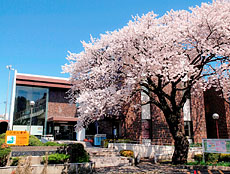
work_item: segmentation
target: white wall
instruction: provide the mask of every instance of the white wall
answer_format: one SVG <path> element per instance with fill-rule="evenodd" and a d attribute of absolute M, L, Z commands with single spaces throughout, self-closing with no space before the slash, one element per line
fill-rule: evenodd
<path fill-rule="evenodd" d="M 132 150 L 134 153 L 134 157 L 138 156 L 141 158 L 154 158 L 156 155 L 160 157 L 161 156 L 168 156 L 170 159 L 173 154 L 174 150 L 174 146 L 156 145 L 136 144 L 118 143 L 109 143 L 108 148 L 111 148 L 116 150 L 120 152 L 122 150 Z M 189 158 L 192 158 L 195 154 L 202 153 L 202 148 L 200 147 L 191 147 L 189 150 Z"/>

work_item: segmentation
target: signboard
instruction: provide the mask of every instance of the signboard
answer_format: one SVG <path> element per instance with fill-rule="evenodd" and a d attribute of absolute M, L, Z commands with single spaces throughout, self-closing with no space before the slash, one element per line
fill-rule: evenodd
<path fill-rule="evenodd" d="M 203 139 L 202 145 L 203 147 L 203 152 L 214 153 L 230 153 L 230 139 Z"/>
<path fill-rule="evenodd" d="M 29 134 L 34 135 L 43 135 L 43 126 L 32 125 L 31 128 L 31 133 Z M 30 126 L 26 125 L 14 125 L 13 128 L 14 131 L 28 131 L 29 133 Z"/>
<path fill-rule="evenodd" d="M 43 135 L 43 126 L 32 126 L 31 129 L 31 135 Z"/>
<path fill-rule="evenodd" d="M 14 145 L 19 146 L 28 145 L 29 143 L 29 132 L 25 131 L 6 131 L 5 142 L 8 145 Z"/>

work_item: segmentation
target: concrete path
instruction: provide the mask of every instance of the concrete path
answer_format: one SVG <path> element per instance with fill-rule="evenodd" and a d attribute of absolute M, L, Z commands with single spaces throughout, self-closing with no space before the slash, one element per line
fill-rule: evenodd
<path fill-rule="evenodd" d="M 178 174 L 230 174 L 230 169 L 229 171 L 225 171 L 218 169 L 213 170 L 205 169 L 200 169 L 196 170 L 192 169 L 183 169 L 183 167 L 181 166 L 177 166 L 158 164 L 154 164 L 150 162 L 141 162 L 139 165 L 135 166 L 130 166 L 116 167 L 112 167 L 102 168 L 96 169 L 96 173 L 99 174 L 175 174 L 173 173 Z"/>

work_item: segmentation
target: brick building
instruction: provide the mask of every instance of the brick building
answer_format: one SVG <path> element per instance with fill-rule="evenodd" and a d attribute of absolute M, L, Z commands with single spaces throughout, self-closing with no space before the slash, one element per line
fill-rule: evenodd
<path fill-rule="evenodd" d="M 12 95 L 10 118 L 10 129 L 15 130 L 31 130 L 31 133 L 35 135 L 40 135 L 53 134 L 55 139 L 76 139 L 76 134 L 74 130 L 74 126 L 77 122 L 77 109 L 75 105 L 69 104 L 66 93 L 70 88 L 71 86 L 67 78 L 61 78 L 35 75 L 23 74 L 15 72 L 14 85 Z M 127 138 L 137 141 L 163 143 L 172 143 L 173 141 L 163 114 L 156 106 L 148 104 L 148 105 L 138 107 L 134 107 L 135 103 L 148 100 L 148 96 L 144 94 L 138 94 L 133 101 L 124 107 L 124 113 L 118 117 L 110 118 L 105 118 L 90 125 L 86 128 L 86 135 L 106 134 L 107 138 Z M 217 126 L 219 131 L 218 133 L 220 138 L 230 138 L 230 122 L 229 105 L 218 95 L 220 94 L 213 89 L 199 93 L 204 95 L 193 94 L 190 100 L 187 101 L 183 109 L 183 117 L 185 128 L 185 132 L 191 142 L 198 143 L 202 142 L 202 138 L 217 138 Z M 212 118 L 212 113 L 218 113 L 220 117 L 217 124 Z M 31 100 L 35 102 L 34 106 L 30 105 Z"/>
<path fill-rule="evenodd" d="M 77 118 L 76 115 L 77 111 L 75 105 L 69 103 L 66 92 L 70 89 L 70 84 L 67 78 L 61 78 L 37 75 L 23 74 L 15 72 L 14 83 L 12 93 L 11 105 L 10 118 L 10 122 L 9 126 L 11 130 L 26 130 L 31 131 L 31 134 L 39 136 L 49 134 L 53 134 L 55 139 L 76 139 L 76 134 L 74 130 L 74 126 L 77 122 Z M 34 105 L 30 103 L 33 101 Z"/>
<path fill-rule="evenodd" d="M 192 94 L 191 99 L 186 102 L 183 111 L 183 118 L 185 129 L 185 133 L 191 143 L 201 143 L 203 138 L 218 138 L 218 134 L 220 138 L 230 138 L 230 121 L 229 104 L 225 102 L 223 98 L 219 97 L 220 92 L 215 91 L 215 89 L 211 89 L 204 92 L 203 91 L 197 92 Z M 173 140 L 164 116 L 160 109 L 153 105 L 147 105 L 140 107 L 133 107 L 135 103 L 139 103 L 141 98 L 141 100 L 146 100 L 149 98 L 143 94 L 138 94 L 133 102 L 126 106 L 125 111 L 125 115 L 115 119 L 106 120 L 99 121 L 98 126 L 99 133 L 107 133 L 107 138 L 114 138 L 114 134 L 113 132 L 114 128 L 117 129 L 117 138 L 126 138 L 137 141 L 168 144 L 172 144 Z M 213 113 L 218 113 L 220 117 L 216 122 L 212 117 Z"/>

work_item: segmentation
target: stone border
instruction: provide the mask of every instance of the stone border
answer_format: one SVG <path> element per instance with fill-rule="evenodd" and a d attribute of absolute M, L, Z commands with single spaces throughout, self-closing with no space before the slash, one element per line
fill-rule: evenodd
<path fill-rule="evenodd" d="M 82 163 L 76 163 L 58 164 L 48 164 L 47 169 L 47 173 L 60 173 L 64 170 L 66 170 L 66 166 L 69 166 L 69 170 L 74 170 L 74 171 L 79 169 L 80 168 L 79 165 L 84 165 L 82 166 L 86 168 L 84 169 L 91 171 L 87 173 L 93 173 L 94 170 L 95 172 L 95 163 L 93 162 L 86 162 Z M 18 167 L 16 166 L 7 166 L 3 167 L 0 167 L 0 174 L 10 174 Z M 33 168 L 32 173 L 33 174 L 37 174 L 41 173 L 44 168 L 44 165 L 31 165 L 31 168 Z"/>

